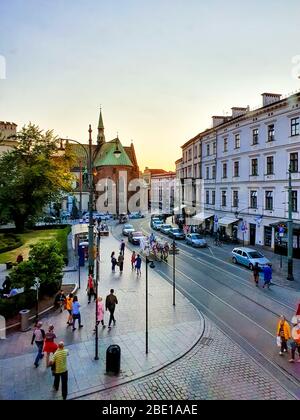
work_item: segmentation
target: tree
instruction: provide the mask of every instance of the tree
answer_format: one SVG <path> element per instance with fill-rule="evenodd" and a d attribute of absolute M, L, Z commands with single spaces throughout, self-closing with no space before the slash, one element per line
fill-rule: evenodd
<path fill-rule="evenodd" d="M 54 136 L 53 131 L 47 131 L 45 132 L 38 127 L 30 123 L 27 127 L 25 125 L 22 129 L 15 137 L 18 143 L 12 151 L 5 152 L 0 158 L 0 218 L 4 216 L 9 216 L 15 223 L 18 232 L 24 232 L 25 223 L 29 220 L 33 219 L 42 213 L 44 207 L 51 202 L 58 201 L 63 197 L 64 193 L 72 190 L 72 183 L 73 177 L 70 172 L 73 162 L 73 158 L 69 150 L 62 152 L 59 147 L 60 143 L 58 138 Z"/>
<path fill-rule="evenodd" d="M 40 281 L 40 295 L 53 295 L 60 287 L 63 275 L 62 270 L 64 265 L 64 261 L 60 245 L 55 239 L 50 241 L 41 241 L 34 245 L 32 245 L 29 255 L 29 260 L 21 263 L 13 269 L 10 275 L 13 286 L 19 288 L 24 287 L 25 291 L 28 291 L 34 284 L 35 278 L 38 277 Z"/>

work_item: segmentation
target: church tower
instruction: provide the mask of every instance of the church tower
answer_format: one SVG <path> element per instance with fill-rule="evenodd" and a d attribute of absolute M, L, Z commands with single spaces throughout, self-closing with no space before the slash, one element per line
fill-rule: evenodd
<path fill-rule="evenodd" d="M 98 127 L 97 144 L 98 146 L 102 146 L 105 142 L 104 127 L 102 115 L 102 111 L 100 107 L 100 113 Z"/>

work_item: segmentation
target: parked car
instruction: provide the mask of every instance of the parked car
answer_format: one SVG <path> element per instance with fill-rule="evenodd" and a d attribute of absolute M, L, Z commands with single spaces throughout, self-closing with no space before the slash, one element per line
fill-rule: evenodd
<path fill-rule="evenodd" d="M 128 222 L 128 218 L 127 214 L 123 213 L 119 215 L 119 223 L 122 224 Z"/>
<path fill-rule="evenodd" d="M 169 232 L 168 234 L 170 238 L 177 240 L 183 240 L 185 239 L 185 235 L 183 231 L 178 228 L 172 228 Z"/>
<path fill-rule="evenodd" d="M 234 248 L 232 251 L 232 262 L 236 264 L 238 263 L 243 265 L 247 267 L 252 271 L 254 267 L 257 262 L 261 270 L 265 265 L 270 264 L 270 262 L 261 252 L 257 251 L 254 249 L 244 247 L 240 247 L 238 248 Z"/>
<path fill-rule="evenodd" d="M 172 228 L 173 228 L 172 225 L 168 224 L 162 224 L 160 228 L 160 232 L 164 234 L 167 234 L 167 236 Z"/>
<path fill-rule="evenodd" d="M 125 236 L 128 236 L 130 232 L 131 233 L 135 231 L 135 230 L 133 226 L 134 225 L 129 224 L 125 224 L 122 230 L 122 234 Z"/>
<path fill-rule="evenodd" d="M 134 231 L 134 232 L 129 233 L 128 237 L 128 241 L 133 244 L 135 245 L 139 245 L 140 244 L 140 240 L 145 237 L 143 233 L 138 231 Z"/>
<path fill-rule="evenodd" d="M 129 219 L 138 219 L 146 217 L 140 212 L 133 212 L 129 214 Z"/>
<path fill-rule="evenodd" d="M 186 243 L 194 247 L 201 248 L 207 247 L 207 243 L 206 241 L 200 234 L 196 233 L 191 233 L 187 235 L 186 236 Z"/>
<path fill-rule="evenodd" d="M 160 230 L 160 229 L 163 224 L 163 223 L 161 219 L 152 219 L 151 222 L 151 227 L 155 230 Z"/>
<path fill-rule="evenodd" d="M 51 223 L 49 224 L 54 223 L 52 224 L 57 223 L 58 223 L 59 219 L 56 218 L 56 217 L 49 215 L 47 217 L 46 215 L 43 219 L 43 222 L 46 223 Z"/>

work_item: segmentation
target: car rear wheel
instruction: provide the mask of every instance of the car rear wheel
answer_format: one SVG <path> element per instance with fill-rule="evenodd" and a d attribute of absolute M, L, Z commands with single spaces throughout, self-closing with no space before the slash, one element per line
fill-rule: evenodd
<path fill-rule="evenodd" d="M 234 257 L 233 256 L 232 261 L 234 264 L 237 264 L 237 259 Z"/>

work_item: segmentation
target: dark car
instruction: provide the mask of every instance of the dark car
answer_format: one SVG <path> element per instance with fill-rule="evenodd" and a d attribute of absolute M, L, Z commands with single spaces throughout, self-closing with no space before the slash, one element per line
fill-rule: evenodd
<path fill-rule="evenodd" d="M 183 231 L 178 228 L 173 228 L 169 231 L 168 236 L 171 238 L 177 240 L 183 240 L 185 239 L 185 235 Z"/>
<path fill-rule="evenodd" d="M 137 231 L 133 232 L 130 232 L 128 236 L 128 241 L 133 244 L 135 245 L 139 245 L 142 238 L 145 238 L 144 234 L 142 232 L 138 232 Z"/>

